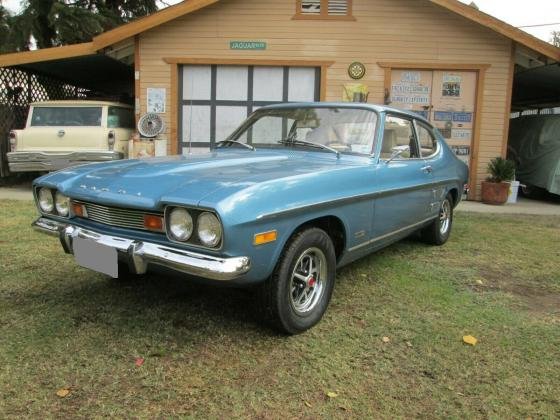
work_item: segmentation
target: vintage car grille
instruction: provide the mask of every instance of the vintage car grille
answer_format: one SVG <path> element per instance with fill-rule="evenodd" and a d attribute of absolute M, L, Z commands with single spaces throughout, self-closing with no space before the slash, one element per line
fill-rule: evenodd
<path fill-rule="evenodd" d="M 163 214 L 159 213 L 150 213 L 140 210 L 125 209 L 100 205 L 86 202 L 79 202 L 85 206 L 87 213 L 87 218 L 90 220 L 112 226 L 125 228 L 147 230 L 144 226 L 144 216 L 147 214 L 155 214 L 163 217 Z"/>

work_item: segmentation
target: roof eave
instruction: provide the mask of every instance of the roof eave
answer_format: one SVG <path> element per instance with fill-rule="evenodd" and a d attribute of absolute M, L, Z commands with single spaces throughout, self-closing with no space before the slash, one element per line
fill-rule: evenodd
<path fill-rule="evenodd" d="M 189 0 L 166 8 L 151 15 L 141 18 L 129 23 L 103 33 L 93 38 L 93 45 L 95 50 L 99 50 L 123 40 L 141 33 L 172 20 L 206 7 L 218 2 L 220 0 Z"/>
<path fill-rule="evenodd" d="M 93 42 L 83 43 L 35 50 L 12 53 L 0 55 L 0 67 L 7 67 L 39 62 L 61 59 L 76 57 L 95 54 L 96 50 L 93 46 Z"/>
<path fill-rule="evenodd" d="M 555 46 L 513 26 L 481 11 L 465 4 L 457 0 L 430 0 L 430 2 L 449 10 L 481 25 L 502 35 L 543 55 L 556 61 L 560 61 L 560 48 Z"/>

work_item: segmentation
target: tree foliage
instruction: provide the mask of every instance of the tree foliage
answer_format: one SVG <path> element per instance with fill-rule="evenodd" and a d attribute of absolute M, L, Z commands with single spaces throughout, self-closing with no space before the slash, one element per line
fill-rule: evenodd
<path fill-rule="evenodd" d="M 90 41 L 92 37 L 102 32 L 128 22 L 136 18 L 148 15 L 158 10 L 158 0 L 22 0 L 23 10 L 18 15 L 10 15 L 5 8 L 0 7 L 0 39 L 2 52 L 13 51 L 21 51 L 30 49 L 32 40 L 36 43 L 37 48 L 44 48 Z"/>

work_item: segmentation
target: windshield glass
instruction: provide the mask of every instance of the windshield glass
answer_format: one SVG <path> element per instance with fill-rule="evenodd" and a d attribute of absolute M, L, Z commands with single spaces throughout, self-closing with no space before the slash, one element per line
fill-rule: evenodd
<path fill-rule="evenodd" d="M 102 107 L 34 107 L 31 122 L 31 126 L 101 126 Z"/>
<path fill-rule="evenodd" d="M 372 154 L 377 117 L 375 112 L 366 109 L 352 108 L 322 107 L 304 107 L 302 108 L 286 108 L 261 110 L 256 111 L 229 139 L 259 146 L 276 145 L 283 143 L 298 146 L 298 141 L 319 144 L 343 153 Z"/>

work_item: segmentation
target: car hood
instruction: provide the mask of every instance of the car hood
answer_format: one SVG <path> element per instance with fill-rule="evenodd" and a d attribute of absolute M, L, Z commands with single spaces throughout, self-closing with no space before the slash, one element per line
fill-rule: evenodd
<path fill-rule="evenodd" d="M 337 159 L 335 154 L 321 152 L 281 151 L 235 151 L 225 150 L 197 156 L 177 156 L 86 165 L 67 169 L 42 177 L 35 183 L 53 187 L 76 199 L 115 206 L 160 210 L 168 203 L 212 206 L 227 196 L 235 194 L 242 190 L 252 188 L 256 185 L 271 182 L 282 182 L 283 178 L 313 175 L 329 170 L 358 165 L 357 159 L 351 158 Z"/>

